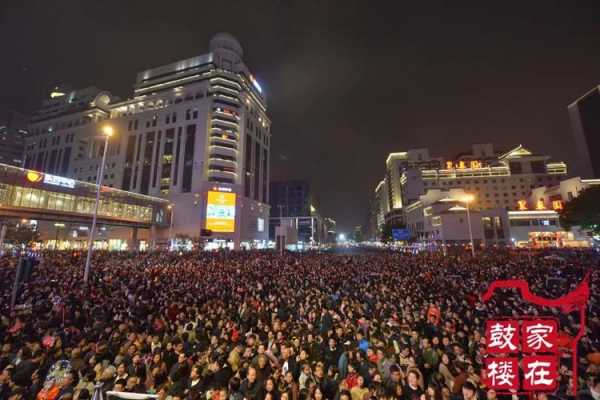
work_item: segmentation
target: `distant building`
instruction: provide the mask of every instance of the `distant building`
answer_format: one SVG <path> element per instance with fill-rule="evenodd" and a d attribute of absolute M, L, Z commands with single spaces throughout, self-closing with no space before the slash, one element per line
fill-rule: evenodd
<path fill-rule="evenodd" d="M 600 85 L 591 90 L 568 106 L 568 110 L 577 150 L 578 156 L 576 171 L 582 176 L 592 178 L 600 178 L 600 155 L 598 151 L 600 148 Z"/>
<path fill-rule="evenodd" d="M 405 207 L 405 216 L 408 229 L 417 241 L 434 247 L 445 245 L 468 244 L 470 240 L 469 219 L 475 245 L 506 245 L 540 247 L 588 247 L 590 242 L 586 233 L 576 228 L 569 231 L 560 226 L 558 211 L 562 209 L 565 203 L 578 196 L 581 191 L 592 186 L 600 186 L 600 179 L 582 179 L 576 177 L 561 181 L 554 185 L 542 186 L 533 189 L 529 196 L 519 201 L 517 209 L 507 209 L 503 207 L 484 208 L 469 206 L 468 213 L 465 201 L 469 193 L 460 188 L 443 190 L 437 189 L 430 190 L 416 201 Z"/>
<path fill-rule="evenodd" d="M 22 167 L 24 160 L 25 139 L 27 135 L 27 117 L 14 111 L 10 111 L 0 118 L 0 163 Z"/>
<path fill-rule="evenodd" d="M 327 237 L 323 219 L 318 210 L 316 200 L 310 189 L 310 184 L 304 180 L 292 180 L 286 181 L 270 182 L 270 198 L 271 214 L 269 226 L 269 237 L 271 241 L 275 241 L 276 230 L 277 226 L 284 225 L 288 227 L 288 231 L 291 229 L 297 231 L 297 241 L 304 244 L 311 244 L 324 243 Z"/>
<path fill-rule="evenodd" d="M 453 189 L 459 189 L 474 195 L 473 209 L 487 210 L 499 208 L 517 211 L 519 202 L 528 197 L 532 189 L 540 186 L 556 184 L 567 176 L 567 165 L 563 162 L 552 162 L 549 156 L 534 153 L 520 145 L 506 153 L 497 152 L 492 144 L 474 144 L 470 150 L 447 159 L 440 157 L 431 157 L 427 148 L 398 153 L 391 153 L 386 160 L 386 177 L 376 186 L 374 203 L 380 206 L 375 214 L 379 232 L 384 224 L 401 224 L 406 222 L 406 208 L 417 201 L 431 190 L 447 191 Z"/>
<path fill-rule="evenodd" d="M 308 182 L 304 180 L 289 180 L 291 181 L 270 182 L 270 194 L 271 216 L 296 217 L 302 217 L 311 215 L 311 205 L 314 209 L 313 200 L 311 196 L 310 186 Z"/>

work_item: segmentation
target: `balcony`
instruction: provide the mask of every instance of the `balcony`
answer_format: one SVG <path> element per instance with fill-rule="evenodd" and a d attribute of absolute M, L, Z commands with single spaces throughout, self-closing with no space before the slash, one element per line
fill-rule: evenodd
<path fill-rule="evenodd" d="M 219 145 L 210 144 L 209 149 L 209 158 L 218 157 L 220 155 L 233 158 L 237 160 L 237 154 L 239 152 L 235 149 L 233 149 Z"/>
<path fill-rule="evenodd" d="M 234 172 L 222 171 L 211 169 L 209 169 L 207 175 L 209 179 L 214 178 L 230 180 L 233 182 L 235 181 L 237 174 Z"/>

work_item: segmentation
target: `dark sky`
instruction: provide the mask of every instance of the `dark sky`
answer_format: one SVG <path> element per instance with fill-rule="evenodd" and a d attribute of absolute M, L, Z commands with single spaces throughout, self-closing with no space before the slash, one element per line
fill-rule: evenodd
<path fill-rule="evenodd" d="M 245 51 L 245 60 L 267 93 L 273 125 L 272 179 L 307 178 L 318 196 L 322 213 L 338 220 L 338 231 L 366 222 L 368 198 L 383 175 L 386 154 L 426 145 L 436 155 L 452 155 L 474 142 L 495 142 L 505 149 L 520 143 L 568 162 L 575 158 L 566 105 L 600 82 L 600 1 L 561 1 L 468 2 L 399 1 L 217 1 L 49 0 L 31 1 L 3 0 L 0 6 L 0 112 L 9 108 L 27 112 L 37 107 L 52 83 L 66 82 L 78 87 L 93 85 L 130 98 L 136 71 L 205 53 L 209 38 L 218 31 L 228 31 L 239 39 Z"/>

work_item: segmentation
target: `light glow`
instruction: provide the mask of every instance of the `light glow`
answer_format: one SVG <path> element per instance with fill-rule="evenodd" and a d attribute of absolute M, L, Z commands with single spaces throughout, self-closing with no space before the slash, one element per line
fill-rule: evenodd
<path fill-rule="evenodd" d="M 212 191 L 208 191 L 207 197 L 206 220 L 206 228 L 214 232 L 231 233 L 235 231 L 235 222 L 236 194 L 232 193 Z"/>

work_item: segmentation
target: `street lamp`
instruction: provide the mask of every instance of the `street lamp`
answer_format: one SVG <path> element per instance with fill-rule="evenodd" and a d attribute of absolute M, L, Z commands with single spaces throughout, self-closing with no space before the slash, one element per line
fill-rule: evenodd
<path fill-rule="evenodd" d="M 474 201 L 474 196 L 471 194 L 467 194 L 460 200 L 463 201 L 466 205 L 467 218 L 468 222 L 471 250 L 472 255 L 474 258 L 475 254 L 474 243 L 472 231 L 472 226 L 471 222 L 469 204 Z"/>
<path fill-rule="evenodd" d="M 92 250 L 94 240 L 97 216 L 100 199 L 101 188 L 103 177 L 109 139 L 113 134 L 113 127 L 107 125 L 102 128 L 102 136 L 104 139 L 104 149 L 101 163 L 99 168 L 99 172 L 96 183 L 97 185 L 96 197 L 94 207 L 92 224 L 88 239 L 88 248 L 84 274 L 84 284 L 88 283 L 90 271 Z"/>
<path fill-rule="evenodd" d="M 169 237 L 169 250 L 171 250 L 173 238 L 172 234 L 173 230 L 174 212 L 174 206 L 173 204 L 169 204 L 167 207 L 168 210 L 170 210 L 170 218 Z"/>

